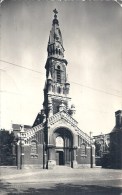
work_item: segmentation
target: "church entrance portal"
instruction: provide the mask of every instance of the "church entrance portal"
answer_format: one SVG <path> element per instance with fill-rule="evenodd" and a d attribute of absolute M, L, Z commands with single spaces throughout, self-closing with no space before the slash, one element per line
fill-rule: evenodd
<path fill-rule="evenodd" d="M 62 128 L 60 128 L 56 130 L 55 133 L 56 146 L 55 150 L 56 160 L 56 165 L 63 165 L 70 166 L 71 164 L 72 152 L 73 142 L 73 138 L 71 133 L 68 129 Z"/>

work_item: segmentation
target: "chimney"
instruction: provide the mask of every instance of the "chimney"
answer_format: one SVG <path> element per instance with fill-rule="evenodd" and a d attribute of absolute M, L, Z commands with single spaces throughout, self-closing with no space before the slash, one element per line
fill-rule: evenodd
<path fill-rule="evenodd" d="M 119 110 L 115 112 L 116 122 L 116 127 L 122 127 L 122 110 Z"/>

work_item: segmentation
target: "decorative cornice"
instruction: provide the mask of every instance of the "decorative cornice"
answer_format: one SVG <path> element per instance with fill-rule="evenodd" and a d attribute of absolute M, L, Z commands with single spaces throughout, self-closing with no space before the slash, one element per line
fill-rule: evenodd
<path fill-rule="evenodd" d="M 67 98 L 70 102 L 71 98 L 68 96 L 67 96 L 64 94 L 59 95 L 58 93 L 53 94 L 55 93 L 47 93 L 48 97 L 55 98 L 60 100 L 62 97 L 63 100 L 67 100 Z"/>
<path fill-rule="evenodd" d="M 48 119 L 50 125 L 52 125 L 59 121 L 59 120 L 64 119 L 68 122 L 66 123 L 70 123 L 73 127 L 74 125 L 74 127 L 78 125 L 76 124 L 78 124 L 76 120 L 71 117 L 68 113 L 63 110 L 64 111 L 59 112 L 52 116 Z"/>
<path fill-rule="evenodd" d="M 47 68 L 49 64 L 49 61 L 52 60 L 57 61 L 57 60 L 66 64 L 67 66 L 68 63 L 66 59 L 62 59 L 54 57 L 50 56 L 52 57 L 48 57 L 47 60 L 46 65 L 45 63 L 45 68 Z"/>

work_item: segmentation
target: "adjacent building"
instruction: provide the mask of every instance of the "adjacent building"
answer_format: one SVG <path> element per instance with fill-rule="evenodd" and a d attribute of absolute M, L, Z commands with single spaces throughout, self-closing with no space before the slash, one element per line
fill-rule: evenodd
<path fill-rule="evenodd" d="M 112 131 L 108 134 L 103 134 L 96 136 L 94 136 L 95 144 L 96 148 L 95 157 L 96 161 L 96 165 L 99 165 L 103 167 L 104 168 L 121 169 L 122 169 L 122 110 L 119 110 L 115 112 L 115 122 L 116 120 L 115 126 Z"/>
<path fill-rule="evenodd" d="M 122 169 L 122 110 L 119 110 L 115 112 L 116 123 L 114 128 L 113 129 L 110 134 L 110 168 L 117 169 Z"/>
<path fill-rule="evenodd" d="M 110 134 L 105 134 L 101 133 L 100 135 L 94 136 L 93 135 L 95 147 L 95 158 L 96 166 L 103 166 L 103 164 L 105 165 L 104 159 L 103 158 L 107 155 L 109 154 L 110 148 Z"/>

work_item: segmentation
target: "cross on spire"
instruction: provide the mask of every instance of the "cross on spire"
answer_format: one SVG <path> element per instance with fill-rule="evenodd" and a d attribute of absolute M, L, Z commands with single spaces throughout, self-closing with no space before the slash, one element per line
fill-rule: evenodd
<path fill-rule="evenodd" d="M 55 8 L 53 11 L 56 15 L 58 12 Z"/>
<path fill-rule="evenodd" d="M 55 9 L 53 11 L 55 15 L 54 14 L 54 18 L 57 18 L 58 11 Z"/>

